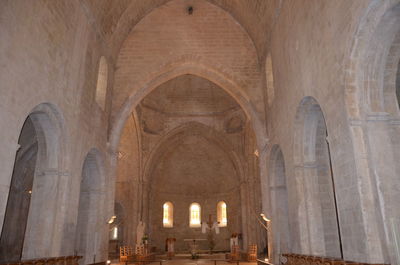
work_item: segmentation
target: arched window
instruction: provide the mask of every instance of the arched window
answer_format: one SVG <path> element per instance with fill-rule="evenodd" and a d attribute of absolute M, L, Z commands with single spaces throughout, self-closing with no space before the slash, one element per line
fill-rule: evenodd
<path fill-rule="evenodd" d="M 98 71 L 98 76 L 97 80 L 96 93 L 95 98 L 98 105 L 104 110 L 105 108 L 107 90 L 108 76 L 108 67 L 107 62 L 104 56 L 103 55 L 100 59 Z"/>
<path fill-rule="evenodd" d="M 224 201 L 220 201 L 217 205 L 217 221 L 219 222 L 219 226 L 222 227 L 226 227 L 227 225 L 227 206 L 225 202 Z"/>
<path fill-rule="evenodd" d="M 271 106 L 275 96 L 274 83 L 273 73 L 273 69 L 271 56 L 269 53 L 266 59 L 266 68 L 265 66 L 266 76 L 267 93 L 268 101 L 268 105 Z"/>
<path fill-rule="evenodd" d="M 201 225 L 201 208 L 199 204 L 197 203 L 192 203 L 190 206 L 190 227 L 200 227 Z"/>
<path fill-rule="evenodd" d="M 117 240 L 118 238 L 118 226 L 114 226 L 111 230 L 111 234 L 110 236 L 111 240 Z"/>
<path fill-rule="evenodd" d="M 173 227 L 173 204 L 170 202 L 165 202 L 163 206 L 163 227 Z"/>

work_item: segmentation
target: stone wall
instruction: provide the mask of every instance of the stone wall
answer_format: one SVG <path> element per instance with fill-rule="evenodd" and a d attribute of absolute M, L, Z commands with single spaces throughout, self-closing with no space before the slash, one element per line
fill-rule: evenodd
<path fill-rule="evenodd" d="M 98 63 L 101 55 L 107 56 L 106 48 L 90 23 L 79 1 L 8 1 L 3 3 L 0 13 L 2 23 L 1 28 L 0 53 L 2 68 L 0 75 L 1 83 L 0 113 L 1 141 L 0 165 L 2 169 L 0 175 L 0 225 L 2 225 L 6 206 L 16 151 L 19 147 L 17 143 L 24 122 L 32 111 L 39 114 L 37 123 L 42 130 L 39 137 L 39 161 L 42 168 L 35 172 L 34 185 L 38 185 L 39 178 L 49 177 L 51 181 L 47 183 L 51 188 L 46 200 L 40 199 L 40 207 L 30 213 L 32 221 L 41 216 L 46 216 L 46 222 L 42 222 L 42 228 L 36 227 L 28 244 L 25 248 L 23 258 L 28 258 L 73 255 L 75 247 L 75 236 L 80 185 L 84 158 L 91 148 L 95 147 L 104 152 L 106 148 L 110 97 L 105 112 L 95 103 L 95 95 Z M 105 254 L 99 250 L 103 247 L 99 242 L 97 259 L 105 260 Z M 109 87 L 112 87 L 112 66 L 109 72 Z M 46 227 L 46 237 L 36 234 Z M 32 197 L 40 197 L 40 193 L 33 189 Z M 99 229 L 104 231 L 107 216 L 103 216 L 104 224 Z M 48 121 L 39 117 L 49 117 Z"/>
<path fill-rule="evenodd" d="M 308 163 L 303 163 L 311 146 L 322 152 L 326 146 L 322 135 L 316 145 L 306 137 L 299 137 L 307 123 L 298 119 L 299 107 L 305 98 L 312 98 L 320 108 L 326 124 L 344 259 L 380 263 L 397 261 L 394 228 L 400 223 L 398 174 L 400 153 L 399 122 L 400 113 L 395 93 L 399 70 L 399 0 L 290 0 L 282 1 L 190 0 L 195 10 L 191 16 L 187 11 L 187 0 L 111 1 L 31 1 L 15 0 L 2 3 L 0 14 L 1 25 L 0 54 L 2 69 L 0 73 L 0 151 L 0 223 L 2 227 L 22 126 L 31 114 L 38 138 L 38 160 L 32 191 L 33 210 L 28 218 L 26 247 L 22 258 L 70 255 L 76 250 L 77 220 L 84 161 L 90 151 L 94 151 L 97 160 L 103 195 L 96 227 L 98 232 L 95 252 L 98 260 L 105 260 L 108 229 L 107 221 L 113 213 L 114 197 L 119 201 L 135 200 L 134 207 L 124 206 L 133 226 L 125 230 L 124 241 L 132 243 L 135 223 L 139 219 L 152 220 L 152 234 L 158 227 L 159 207 L 168 196 L 159 191 L 160 198 L 154 197 L 157 184 L 156 169 L 157 148 L 174 133 L 178 144 L 180 129 L 192 126 L 208 138 L 219 133 L 229 153 L 240 166 L 234 167 L 239 176 L 235 188 L 240 192 L 240 200 L 232 203 L 242 215 L 230 232 L 240 226 L 247 243 L 260 242 L 261 232 L 256 220 L 262 199 L 263 212 L 272 218 L 275 211 L 271 203 L 268 167 L 272 146 L 279 145 L 284 159 L 290 232 L 290 251 L 305 254 L 324 254 L 309 240 L 319 232 L 303 219 L 312 218 L 312 206 L 329 204 L 317 202 L 316 195 L 306 202 L 304 193 L 309 185 L 318 186 L 316 175 L 326 173 L 328 167 L 326 162 L 312 174 Z M 226 91 L 241 108 L 228 111 L 224 116 L 177 118 L 138 105 L 145 96 L 164 83 L 189 73 L 207 79 Z M 101 55 L 107 60 L 108 86 L 104 111 L 95 101 L 97 76 Z M 160 249 L 168 231 L 155 240 Z M 227 128 L 235 130 L 245 121 L 243 131 L 231 133 Z M 137 128 L 122 130 L 132 125 L 132 113 Z M 117 162 L 120 142 L 123 157 Z M 148 121 L 146 130 L 140 122 L 142 118 Z M 234 199 L 230 195 L 225 198 L 229 206 Z M 191 197 L 177 208 L 185 208 Z M 151 133 L 165 130 L 159 136 Z M 203 213 L 213 212 L 212 206 Z M 210 206 L 219 199 L 217 194 Z M 274 226 L 274 237 L 279 228 Z"/>
<path fill-rule="evenodd" d="M 191 203 L 199 203 L 201 207 L 201 221 L 206 222 L 211 214 L 214 222 L 217 217 L 217 205 L 219 201 L 225 201 L 228 208 L 228 226 L 220 229 L 220 234 L 215 236 L 215 250 L 229 250 L 229 241 L 231 233 L 241 233 L 241 215 L 239 177 L 231 160 L 225 151 L 199 135 L 182 137 L 174 149 L 164 153 L 163 157 L 157 162 L 151 177 L 150 216 L 150 234 L 151 244 L 164 251 L 165 239 L 169 237 L 176 238 L 176 251 L 188 251 L 188 242 L 184 242 L 184 239 L 196 238 L 207 239 L 207 234 L 201 234 L 201 228 L 189 228 L 189 208 Z M 174 205 L 174 219 L 172 228 L 163 228 L 162 223 L 162 214 L 163 204 L 168 201 Z M 200 249 L 208 250 L 208 242 L 200 242 Z"/>
<path fill-rule="evenodd" d="M 376 80 L 365 58 L 384 58 L 373 54 L 379 49 L 372 49 L 370 56 L 363 52 L 362 46 L 371 44 L 371 40 L 357 36 L 357 32 L 373 33 L 372 27 L 365 27 L 364 23 L 377 23 L 397 1 L 283 1 L 277 21 L 273 30 L 270 50 L 273 68 L 274 88 L 274 100 L 267 109 L 268 129 L 271 144 L 279 144 L 283 152 L 289 201 L 289 215 L 292 245 L 292 252 L 314 254 L 311 241 L 306 238 L 321 232 L 304 229 L 299 225 L 302 219 L 312 217 L 312 208 L 305 209 L 300 206 L 303 202 L 312 206 L 312 201 L 308 200 L 304 202 L 303 190 L 318 184 L 301 174 L 296 149 L 299 145 L 307 143 L 305 138 L 299 138 L 294 135 L 303 132 L 295 128 L 299 106 L 305 97 L 313 97 L 321 108 L 326 123 L 337 202 L 344 259 L 372 262 L 389 262 L 387 243 L 390 239 L 388 227 L 384 220 L 390 216 L 382 211 L 382 206 L 393 200 L 398 201 L 396 192 L 380 200 L 383 193 L 379 183 L 389 182 L 392 166 L 380 162 L 375 164 L 371 154 L 380 149 L 380 154 L 385 153 L 385 161 L 392 161 L 392 148 L 382 142 L 372 147 L 367 144 L 384 138 L 378 133 L 367 140 L 366 135 L 371 134 L 365 131 L 368 126 L 358 114 L 366 110 L 369 103 L 375 104 L 374 99 L 367 99 L 367 90 L 357 88 L 358 85 L 372 87 Z M 373 168 L 381 168 L 384 180 L 378 180 Z M 357 75 L 357 65 L 364 65 L 366 71 Z M 311 146 L 307 145 L 307 150 L 299 156 L 306 157 Z M 382 120 L 376 114 L 369 120 Z M 379 121 L 370 126 L 377 129 Z M 388 39 L 380 35 L 383 42 Z M 390 95 L 388 91 L 379 95 Z"/>

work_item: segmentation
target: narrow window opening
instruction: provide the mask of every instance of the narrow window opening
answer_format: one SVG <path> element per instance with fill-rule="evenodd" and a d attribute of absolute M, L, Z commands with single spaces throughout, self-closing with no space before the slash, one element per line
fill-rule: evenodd
<path fill-rule="evenodd" d="M 113 240 L 117 240 L 118 238 L 118 227 L 116 226 L 112 229 L 111 238 Z"/>
<path fill-rule="evenodd" d="M 97 82 L 95 99 L 97 103 L 101 108 L 103 110 L 105 110 L 106 100 L 107 89 L 108 77 L 108 67 L 107 62 L 104 56 L 103 55 L 100 59 L 99 65 Z"/>
<path fill-rule="evenodd" d="M 217 205 L 217 218 L 220 227 L 226 227 L 227 225 L 227 206 L 225 202 L 224 201 L 220 201 Z"/>
<path fill-rule="evenodd" d="M 190 207 L 190 227 L 200 227 L 201 225 L 201 208 L 199 204 L 197 203 L 192 203 Z"/>
<path fill-rule="evenodd" d="M 173 227 L 173 206 L 171 202 L 165 202 L 163 206 L 163 227 Z"/>

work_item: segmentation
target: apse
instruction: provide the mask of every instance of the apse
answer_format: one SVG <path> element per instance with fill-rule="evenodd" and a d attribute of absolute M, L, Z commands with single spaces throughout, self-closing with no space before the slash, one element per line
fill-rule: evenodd
<path fill-rule="evenodd" d="M 175 251 L 185 253 L 189 251 L 188 239 L 199 239 L 199 248 L 205 250 L 230 251 L 229 238 L 234 234 L 240 234 L 240 244 L 247 247 L 249 243 L 255 243 L 262 239 L 257 233 L 259 228 L 255 222 L 255 213 L 260 211 L 255 203 L 260 186 L 253 183 L 259 181 L 255 164 L 245 167 L 246 160 L 256 162 L 255 149 L 255 137 L 247 116 L 235 99 L 220 86 L 200 76 L 189 74 L 185 74 L 162 83 L 143 98 L 132 112 L 125 125 L 119 145 L 115 201 L 134 214 L 121 225 L 124 231 L 118 241 L 120 245 L 137 245 L 137 227 L 142 221 L 145 225 L 145 233 L 155 253 L 165 253 L 165 242 L 169 239 L 175 239 Z M 219 228 L 211 233 L 204 233 L 202 226 L 208 221 Z M 252 185 L 240 185 L 245 177 L 251 179 Z"/>
<path fill-rule="evenodd" d="M 202 233 L 200 226 L 192 226 L 190 205 L 195 202 L 201 209 L 199 220 L 205 222 L 211 217 L 216 222 L 219 201 L 225 201 L 227 208 L 227 227 L 220 227 L 220 233 L 215 236 L 215 250 L 226 251 L 230 249 L 228 239 L 231 234 L 240 231 L 241 222 L 240 217 L 241 210 L 240 201 L 240 191 L 238 174 L 232 161 L 223 149 L 215 143 L 193 131 L 189 132 L 186 131 L 179 140 L 172 140 L 172 145 L 163 150 L 159 150 L 164 154 L 158 159 L 150 176 L 151 180 L 150 189 L 150 209 L 151 231 L 153 231 L 153 242 L 158 248 L 162 248 L 165 239 L 173 237 L 177 239 L 175 246 L 177 251 L 182 251 L 188 248 L 184 239 L 197 238 L 207 238 Z M 169 227 L 163 226 L 162 205 L 168 201 L 174 205 L 173 226 Z M 208 241 L 200 241 L 200 248 L 208 250 Z"/>

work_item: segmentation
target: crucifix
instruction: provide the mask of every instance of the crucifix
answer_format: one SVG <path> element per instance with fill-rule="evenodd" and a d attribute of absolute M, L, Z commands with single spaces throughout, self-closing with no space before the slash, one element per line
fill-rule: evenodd
<path fill-rule="evenodd" d="M 215 243 L 212 231 L 214 228 L 216 234 L 219 234 L 219 222 L 213 222 L 212 219 L 212 215 L 210 214 L 207 222 L 201 222 L 202 226 L 202 233 L 206 233 L 206 230 L 208 230 L 208 234 L 207 237 L 209 244 L 210 255 L 211 253 L 212 255 L 212 250 L 214 249 L 215 245 Z"/>
<path fill-rule="evenodd" d="M 207 224 L 209 229 L 212 229 L 215 222 L 213 222 L 212 219 L 212 214 L 209 214 L 209 217 L 207 222 L 205 223 Z M 216 222 L 218 224 L 220 224 L 220 222 Z"/>

